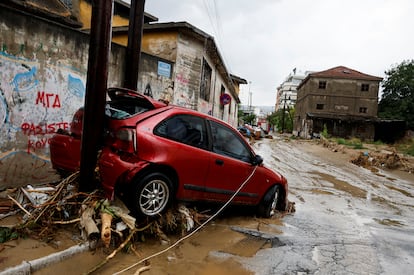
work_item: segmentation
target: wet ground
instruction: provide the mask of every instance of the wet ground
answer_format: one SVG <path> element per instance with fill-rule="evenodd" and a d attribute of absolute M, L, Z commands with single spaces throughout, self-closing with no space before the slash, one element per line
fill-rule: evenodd
<path fill-rule="evenodd" d="M 257 274 L 414 274 L 414 177 L 407 173 L 403 179 L 398 178 L 393 174 L 380 170 L 375 172 L 356 166 L 347 161 L 347 156 L 332 152 L 326 149 L 312 149 L 310 143 L 284 142 L 276 139 L 255 144 L 270 166 L 277 168 L 290 180 L 290 199 L 296 202 L 296 214 L 283 217 L 283 226 L 279 227 L 283 233 L 279 237 L 284 246 L 260 251 L 256 256 L 245 261 L 245 266 Z M 309 154 L 313 150 L 321 157 Z"/>
<path fill-rule="evenodd" d="M 234 210 L 218 218 L 193 236 L 167 252 L 150 260 L 150 269 L 141 274 L 331 274 L 414 274 L 414 176 L 410 174 L 392 173 L 379 170 L 373 171 L 351 164 L 347 155 L 337 153 L 305 141 L 290 141 L 276 138 L 258 141 L 254 145 L 257 152 L 263 156 L 267 165 L 280 172 L 288 178 L 290 186 L 289 200 L 296 203 L 296 212 L 292 214 L 282 215 L 269 219 L 257 219 L 243 209 Z M 149 240 L 135 246 L 136 253 L 121 253 L 93 274 L 134 274 L 138 267 L 127 269 L 146 256 L 168 247 L 156 240 Z M 101 248 L 94 253 L 86 252 L 37 272 L 33 274 L 55 274 L 58 269 L 60 274 L 83 274 L 95 266 L 107 256 L 108 252 Z M 0 269 L 20 263 L 22 258 L 18 255 L 25 255 L 23 259 L 33 259 L 53 252 L 53 246 L 22 240 L 14 248 L 11 242 L 0 254 Z M 64 234 L 55 246 L 72 245 L 79 241 Z"/>

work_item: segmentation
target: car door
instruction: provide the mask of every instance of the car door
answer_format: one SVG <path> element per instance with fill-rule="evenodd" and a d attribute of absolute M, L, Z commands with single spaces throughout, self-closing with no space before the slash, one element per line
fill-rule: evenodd
<path fill-rule="evenodd" d="M 202 190 L 208 170 L 210 155 L 208 148 L 208 138 L 205 120 L 198 116 L 187 114 L 175 114 L 162 121 L 155 129 L 154 133 L 162 139 L 162 142 L 157 142 L 154 154 L 154 161 L 158 163 L 164 163 L 172 168 L 176 171 L 178 178 L 177 198 L 187 200 L 198 200 L 202 199 L 204 194 Z"/>
<path fill-rule="evenodd" d="M 209 168 L 205 184 L 205 199 L 212 201 L 224 201 L 228 200 L 253 171 L 255 167 L 250 163 L 253 157 L 253 153 L 250 147 L 240 135 L 234 130 L 223 124 L 210 120 L 209 123 L 210 128 L 211 150 L 211 156 Z M 235 199 L 235 201 L 248 203 L 254 200 L 258 195 L 255 191 L 254 186 L 247 184 Z"/>

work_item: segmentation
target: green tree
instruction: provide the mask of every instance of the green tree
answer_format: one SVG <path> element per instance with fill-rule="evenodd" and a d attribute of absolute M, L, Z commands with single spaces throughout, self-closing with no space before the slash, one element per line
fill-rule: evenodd
<path fill-rule="evenodd" d="M 253 123 L 256 119 L 256 115 L 252 113 L 250 114 L 246 114 L 248 115 L 243 116 L 243 118 L 242 118 L 244 122 L 248 124 L 253 125 Z"/>
<path fill-rule="evenodd" d="M 407 60 L 385 72 L 386 76 L 382 83 L 383 91 L 379 106 L 379 110 L 378 114 L 380 118 L 397 119 L 405 120 L 409 129 L 414 129 L 414 60 Z"/>
<path fill-rule="evenodd" d="M 293 119 L 295 111 L 294 108 L 288 108 L 290 109 L 285 109 L 285 113 L 283 115 L 283 109 L 277 110 L 279 111 L 274 112 L 267 117 L 267 121 L 272 125 L 275 130 L 275 126 L 276 127 L 278 131 L 291 132 L 292 132 L 293 128 Z"/>

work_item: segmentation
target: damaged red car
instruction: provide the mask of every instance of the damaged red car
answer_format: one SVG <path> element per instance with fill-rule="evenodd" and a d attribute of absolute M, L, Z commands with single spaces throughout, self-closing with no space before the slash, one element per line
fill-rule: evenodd
<path fill-rule="evenodd" d="M 173 201 L 187 201 L 226 202 L 238 191 L 231 204 L 251 205 L 257 207 L 258 215 L 265 217 L 273 216 L 275 210 L 285 210 L 287 205 L 288 185 L 286 178 L 264 166 L 262 158 L 254 152 L 250 145 L 238 131 L 227 123 L 208 115 L 186 108 L 165 104 L 134 91 L 122 88 L 110 88 L 107 92 L 110 99 L 106 104 L 105 134 L 102 143 L 102 150 L 98 161 L 102 186 L 109 199 L 118 194 L 136 216 L 155 216 L 167 209 Z M 50 144 L 51 161 L 54 169 L 71 172 L 78 170 L 80 165 L 80 150 L 83 109 L 79 109 L 74 115 L 69 133 L 56 133 L 52 138 Z M 243 183 L 244 187 L 238 190 Z"/>

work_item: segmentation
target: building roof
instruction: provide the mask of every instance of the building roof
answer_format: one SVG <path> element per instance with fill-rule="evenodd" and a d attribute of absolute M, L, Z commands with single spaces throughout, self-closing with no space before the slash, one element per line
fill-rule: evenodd
<path fill-rule="evenodd" d="M 327 70 L 313 73 L 310 73 L 309 76 L 318 77 L 330 78 L 351 79 L 365 80 L 382 81 L 382 78 L 362 73 L 358 71 L 348 68 L 344 66 L 338 66 Z"/>
<path fill-rule="evenodd" d="M 66 2 L 59 0 L 2 0 L 0 4 L 1 5 L 34 15 L 74 28 L 81 28 L 82 24 L 79 18 L 79 8 L 72 4 L 66 4 Z M 129 18 L 130 4 L 126 3 L 121 0 L 114 0 L 114 14 L 118 14 L 126 18 Z M 158 21 L 158 18 L 148 13 L 144 12 L 144 22 L 146 23 Z M 87 2 L 91 2 L 91 0 L 84 0 Z"/>
<path fill-rule="evenodd" d="M 366 74 L 360 72 L 346 67 L 344 66 L 338 66 L 324 71 L 316 72 L 308 74 L 306 78 L 302 81 L 298 88 L 298 89 L 302 86 L 311 78 L 320 78 L 343 79 L 361 80 L 372 81 L 376 81 L 380 82 L 383 78 Z"/>
<path fill-rule="evenodd" d="M 9 8 L 15 9 L 21 12 L 25 12 L 30 14 L 36 16 L 75 28 L 81 27 L 81 23 L 74 17 L 70 8 L 58 0 L 32 0 L 28 1 L 24 0 L 3 0 L 0 4 L 5 6 Z"/>
<path fill-rule="evenodd" d="M 244 79 L 238 76 L 231 74 L 230 75 L 230 76 L 234 83 L 235 82 L 237 84 L 247 84 L 247 80 Z"/>

